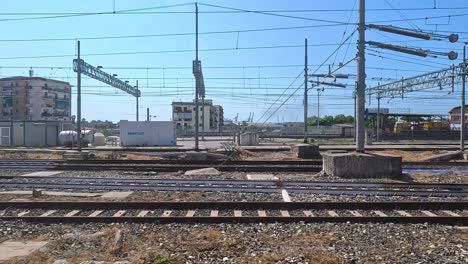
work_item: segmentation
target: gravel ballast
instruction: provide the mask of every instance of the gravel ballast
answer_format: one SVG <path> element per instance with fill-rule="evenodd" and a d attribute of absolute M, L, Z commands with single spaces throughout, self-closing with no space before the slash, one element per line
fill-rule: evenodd
<path fill-rule="evenodd" d="M 159 260 L 168 259 L 167 263 L 386 263 L 463 263 L 468 261 L 467 245 L 468 230 L 455 227 L 425 224 L 409 225 L 385 224 L 308 224 L 301 223 L 289 224 L 225 224 L 207 225 L 169 224 L 165 225 L 151 224 L 119 224 L 49 225 L 39 224 L 33 225 L 21 222 L 11 223 L 2 222 L 0 226 L 1 240 L 37 239 L 50 241 L 46 248 L 34 253 L 25 259 L 11 261 L 6 263 L 51 263 L 56 260 L 64 259 L 71 263 L 80 263 L 91 260 L 102 261 L 109 263 L 116 261 L 128 261 L 132 263 L 155 263 Z M 118 251 L 111 250 L 117 230 L 123 231 L 124 239 L 122 246 Z"/>

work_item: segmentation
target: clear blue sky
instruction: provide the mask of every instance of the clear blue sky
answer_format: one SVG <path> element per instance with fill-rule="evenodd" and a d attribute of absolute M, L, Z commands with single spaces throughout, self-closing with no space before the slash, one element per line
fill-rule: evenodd
<path fill-rule="evenodd" d="M 192 101 L 194 94 L 194 84 L 191 66 L 194 56 L 195 39 L 193 35 L 106 39 L 84 39 L 91 37 L 102 37 L 157 34 L 194 33 L 194 2 L 174 1 L 115 0 L 115 11 L 172 5 L 187 4 L 174 7 L 113 14 L 44 18 L 52 16 L 61 16 L 65 13 L 113 12 L 113 0 L 72 0 L 68 1 L 54 0 L 35 1 L 18 0 L 2 2 L 0 12 L 0 77 L 28 75 L 28 67 L 33 67 L 35 75 L 67 81 L 76 86 L 76 74 L 70 69 L 76 52 L 74 39 L 81 39 L 83 59 L 92 65 L 102 65 L 105 70 L 133 83 L 138 79 L 142 94 L 140 114 L 143 120 L 148 106 L 157 120 L 169 120 L 171 116 L 171 101 Z M 199 32 L 235 31 L 222 34 L 201 34 L 199 40 L 200 54 L 205 80 L 207 98 L 224 107 L 226 118 L 233 118 L 238 112 L 240 120 L 246 119 L 250 112 L 255 112 L 255 121 L 263 115 L 262 122 L 271 115 L 270 121 L 301 121 L 303 114 L 303 89 L 298 90 L 275 114 L 270 115 L 303 83 L 304 39 L 308 37 L 310 73 L 323 73 L 339 64 L 354 58 L 356 51 L 356 33 L 328 61 L 323 62 L 356 27 L 353 23 L 357 21 L 357 0 L 290 0 L 250 0 L 224 1 L 206 0 L 199 3 Z M 466 28 L 468 16 L 453 16 L 468 13 L 468 2 L 461 0 L 426 0 L 412 1 L 390 0 L 367 0 L 367 23 L 391 24 L 396 26 L 441 32 L 459 32 L 460 42 L 453 44 L 443 41 L 425 41 L 372 30 L 366 30 L 366 39 L 445 52 L 452 50 L 459 51 L 459 59 L 453 62 L 445 58 L 424 58 L 373 48 L 367 51 L 367 86 L 443 68 L 460 63 L 463 42 L 468 41 Z M 83 82 L 82 116 L 88 120 L 97 119 L 106 120 L 135 119 L 135 98 L 96 81 L 85 78 Z M 450 108 L 459 104 L 459 86 L 450 94 L 451 88 L 409 94 L 403 99 L 382 99 L 382 107 L 415 113 L 447 113 Z M 341 81 L 351 85 L 346 88 L 326 88 L 321 97 L 320 115 L 352 114 L 354 104 L 352 98 L 354 79 Z M 274 13 L 308 19 L 275 16 L 253 13 L 202 13 L 209 11 L 225 11 L 229 10 L 202 4 L 207 4 L 249 10 L 273 11 L 310 10 L 306 12 Z M 309 100 L 310 115 L 317 114 L 317 92 L 311 89 Z M 244 30 L 312 26 L 306 28 L 250 32 Z M 353 62 L 338 72 L 356 74 L 355 62 Z M 144 51 L 152 53 L 117 55 L 95 55 L 91 54 L 138 52 Z M 4 41 L 6 40 L 55 39 L 57 38 L 71 39 L 58 41 Z M 295 47 L 246 49 L 250 47 L 268 47 L 272 46 L 291 46 Z M 375 107 L 376 101 L 373 97 L 365 106 Z M 73 94 L 73 114 L 75 114 L 76 98 Z M 406 10 L 411 8 L 432 8 L 428 10 Z M 234 68 L 210 68 L 210 67 L 238 66 Z M 205 51 L 207 49 L 227 49 L 231 50 Z M 423 18 L 448 15 L 452 17 Z M 262 66 L 288 66 L 291 67 L 262 67 Z M 71 56 L 47 57 L 66 54 Z M 381 55 L 384 59 L 369 54 Z M 318 25 L 328 25 L 324 27 L 312 27 Z M 344 22 L 338 25 L 332 21 Z"/>

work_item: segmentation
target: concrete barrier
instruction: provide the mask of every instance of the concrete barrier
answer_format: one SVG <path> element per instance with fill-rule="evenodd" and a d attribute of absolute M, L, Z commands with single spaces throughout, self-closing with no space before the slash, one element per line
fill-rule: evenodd
<path fill-rule="evenodd" d="M 296 144 L 291 147 L 291 151 L 296 154 L 297 157 L 300 158 L 307 159 L 316 158 L 320 158 L 319 146 L 317 145 L 303 144 Z"/>
<path fill-rule="evenodd" d="M 397 177 L 401 176 L 402 170 L 402 158 L 399 156 L 376 154 L 358 153 L 354 152 L 350 153 L 333 153 L 328 152 L 322 153 L 323 159 L 323 170 L 325 174 L 332 176 L 346 178 L 374 178 Z"/>

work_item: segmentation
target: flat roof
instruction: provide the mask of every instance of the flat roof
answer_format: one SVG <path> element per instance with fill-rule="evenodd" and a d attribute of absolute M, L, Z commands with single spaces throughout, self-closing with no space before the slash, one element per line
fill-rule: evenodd
<path fill-rule="evenodd" d="M 26 80 L 24 81 L 33 80 L 38 80 L 50 82 L 55 82 L 60 83 L 71 86 L 70 83 L 62 81 L 51 79 L 40 77 L 19 76 L 13 76 L 11 77 L 1 78 L 0 81 L 17 81 Z"/>

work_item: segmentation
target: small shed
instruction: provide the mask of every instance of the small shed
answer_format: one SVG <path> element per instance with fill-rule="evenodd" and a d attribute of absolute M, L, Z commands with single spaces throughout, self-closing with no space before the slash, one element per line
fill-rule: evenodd
<path fill-rule="evenodd" d="M 133 121 L 121 120 L 119 125 L 120 127 L 120 140 L 122 146 L 176 146 L 176 127 L 175 122 L 171 121 Z"/>

